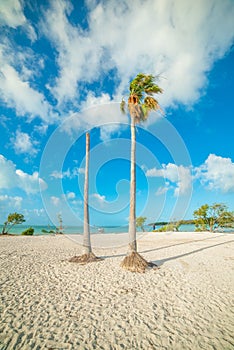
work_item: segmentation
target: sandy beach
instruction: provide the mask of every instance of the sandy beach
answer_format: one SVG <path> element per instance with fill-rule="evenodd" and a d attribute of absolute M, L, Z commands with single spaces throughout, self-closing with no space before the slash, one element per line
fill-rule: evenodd
<path fill-rule="evenodd" d="M 151 269 L 142 274 L 131 273 L 122 269 L 120 264 L 126 252 L 127 234 L 101 234 L 91 236 L 95 254 L 105 258 L 101 261 L 82 266 L 68 261 L 72 256 L 81 254 L 81 247 L 78 243 L 82 237 L 77 237 L 73 240 L 66 236 L 0 237 L 0 349 L 18 350 L 39 349 L 107 349 L 147 349 L 206 349 L 234 349 L 233 307 L 234 267 L 234 235 L 215 233 L 147 233 L 139 236 L 138 246 L 140 252 L 146 259 L 159 265 L 160 269 Z"/>

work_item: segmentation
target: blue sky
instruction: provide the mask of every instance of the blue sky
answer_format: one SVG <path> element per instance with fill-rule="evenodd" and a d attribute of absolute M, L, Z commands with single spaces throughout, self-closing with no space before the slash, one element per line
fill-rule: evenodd
<path fill-rule="evenodd" d="M 47 224 L 51 221 L 57 224 L 57 215 L 61 212 L 65 225 L 82 225 L 83 213 L 83 193 L 85 150 L 85 132 L 89 131 L 91 136 L 90 173 L 90 211 L 91 223 L 95 225 L 126 225 L 128 220 L 130 148 L 129 116 L 120 114 L 119 103 L 123 96 L 127 97 L 129 81 L 139 72 L 159 75 L 158 83 L 165 92 L 157 98 L 166 115 L 152 113 L 148 121 L 137 128 L 137 215 L 145 215 L 148 221 L 191 218 L 194 210 L 204 203 L 221 202 L 227 204 L 230 210 L 234 210 L 234 149 L 233 145 L 234 87 L 234 30 L 233 26 L 234 4 L 232 0 L 215 0 L 191 2 L 185 0 L 147 1 L 134 0 L 134 6 L 128 1 L 84 1 L 0 0 L 0 222 L 4 221 L 9 212 L 18 211 L 24 214 L 28 224 Z"/>

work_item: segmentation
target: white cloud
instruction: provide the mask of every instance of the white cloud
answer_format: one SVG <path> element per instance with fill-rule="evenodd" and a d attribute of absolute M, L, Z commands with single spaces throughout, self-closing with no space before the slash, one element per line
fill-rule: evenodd
<path fill-rule="evenodd" d="M 37 125 L 34 127 L 34 131 L 36 132 L 40 135 L 45 135 L 48 129 L 48 125 L 46 124 L 40 124 L 42 125 Z"/>
<path fill-rule="evenodd" d="M 41 24 L 44 31 L 56 48 L 58 52 L 58 57 L 59 75 L 56 79 L 55 86 L 50 89 L 61 104 L 64 98 L 72 100 L 77 98 L 77 88 L 79 83 L 83 81 L 88 82 L 92 81 L 94 76 L 98 79 L 99 73 L 98 71 L 102 48 L 94 46 L 92 51 L 91 48 L 94 43 L 89 35 L 78 27 L 73 26 L 68 20 L 67 16 L 71 13 L 71 3 L 60 0 L 51 2 L 51 7 L 46 12 L 45 19 Z"/>
<path fill-rule="evenodd" d="M 23 198 L 18 196 L 12 196 L 4 195 L 0 195 L 0 208 L 4 210 L 5 213 L 7 207 L 8 208 L 12 211 L 14 209 L 18 210 L 21 209 L 22 202 Z"/>
<path fill-rule="evenodd" d="M 119 130 L 122 124 L 127 124 L 127 116 L 121 114 L 120 110 L 119 103 L 110 102 L 102 104 L 103 100 L 101 95 L 101 97 L 95 97 L 95 103 L 90 101 L 89 99 L 81 105 L 85 108 L 90 102 L 93 107 L 85 109 L 78 113 L 74 113 L 63 122 L 62 126 L 62 130 L 63 130 L 70 135 L 77 132 L 77 130 L 85 130 L 100 126 L 101 133 L 100 135 L 102 140 L 105 141 L 110 138 L 110 135 Z"/>
<path fill-rule="evenodd" d="M 132 76 L 141 71 L 148 73 L 160 74 L 166 78 L 160 82 L 166 93 L 158 98 L 165 107 L 180 103 L 190 106 L 198 100 L 207 83 L 206 73 L 212 68 L 214 62 L 223 56 L 231 46 L 234 35 L 233 28 L 234 7 L 232 0 L 215 1 L 217 0 L 190 2 L 186 0 L 174 0 L 168 1 L 134 0 L 134 7 L 126 0 L 118 2 L 114 0 L 87 3 L 89 7 L 88 28 L 84 30 L 69 23 L 68 16 L 72 10 L 70 3 L 59 0 L 51 2 L 51 6 L 46 12 L 43 26 L 44 31 L 55 47 L 58 53 L 57 63 L 59 68 L 59 74 L 51 90 L 60 103 L 67 100 L 75 100 L 78 96 L 78 90 L 82 83 L 98 81 L 101 74 L 108 74 L 112 69 L 116 69 L 116 73 L 112 78 L 118 83 L 116 91 L 117 99 L 123 94 Z"/>
<path fill-rule="evenodd" d="M 161 187 L 156 191 L 156 195 L 161 195 L 171 189 L 174 189 L 174 193 L 176 196 L 186 194 L 190 190 L 192 185 L 192 181 L 199 180 L 203 186 L 207 189 L 211 191 L 216 190 L 226 193 L 230 192 L 234 192 L 234 164 L 230 158 L 225 158 L 214 154 L 210 154 L 203 164 L 198 167 L 190 168 L 182 166 L 178 166 L 174 164 L 170 163 L 166 165 L 162 164 L 162 169 L 153 168 L 147 170 L 144 168 L 147 177 L 163 177 L 166 181 L 165 182 L 165 186 Z"/>
<path fill-rule="evenodd" d="M 41 217 L 39 216 L 44 216 L 45 214 L 45 209 L 43 208 L 39 209 L 32 209 L 32 211 L 36 216 Z"/>
<path fill-rule="evenodd" d="M 12 161 L 8 160 L 2 155 L 0 153 L 0 188 L 3 189 L 7 189 L 11 188 L 15 186 L 17 182 L 16 170 L 15 165 Z"/>
<path fill-rule="evenodd" d="M 187 194 L 191 188 L 192 184 L 192 177 L 190 169 L 187 167 L 181 166 L 183 165 L 177 166 L 176 164 L 168 163 L 167 165 L 163 164 L 161 169 L 151 168 L 153 169 L 148 169 L 146 172 L 146 176 L 149 177 L 162 177 L 167 180 L 168 180 L 172 183 L 176 184 L 176 187 L 174 189 L 174 193 L 176 196 L 183 195 Z M 168 182 L 166 183 L 165 184 L 165 191 L 169 190 L 169 186 Z M 160 188 L 157 193 L 157 195 L 162 194 L 162 188 Z"/>
<path fill-rule="evenodd" d="M 24 81 L 14 67 L 9 65 L 5 63 L 0 68 L 0 86 L 1 98 L 9 108 L 15 108 L 16 112 L 18 116 L 27 115 L 31 118 L 35 118 L 37 116 L 41 117 L 44 121 L 55 120 L 57 116 L 53 113 L 51 107 L 45 98 L 43 94 L 33 89 L 30 85 L 29 81 Z"/>
<path fill-rule="evenodd" d="M 68 178 L 72 178 L 73 176 L 69 168 L 67 170 L 63 172 L 61 171 L 56 171 L 58 170 L 53 171 L 50 175 L 51 178 L 59 179 Z"/>
<path fill-rule="evenodd" d="M 11 138 L 11 141 L 16 152 L 17 153 L 19 154 L 28 153 L 31 155 L 35 155 L 38 151 L 34 146 L 35 142 L 31 140 L 31 138 L 29 134 L 17 130 L 16 133 L 15 138 Z"/>
<path fill-rule="evenodd" d="M 82 167 L 78 168 L 77 169 L 77 173 L 80 174 L 85 174 L 85 168 L 80 168 Z"/>
<path fill-rule="evenodd" d="M 166 93 L 158 97 L 164 108 L 181 103 L 190 107 L 198 100 L 207 84 L 207 74 L 216 60 L 224 56 L 231 46 L 234 37 L 233 28 L 234 7 L 231 0 L 215 1 L 217 0 L 189 2 L 185 0 L 156 1 L 146 0 L 135 0 L 132 7 L 127 0 L 115 1 L 86 1 L 88 27 L 84 29 L 79 25 L 69 22 L 69 17 L 73 9 L 69 1 L 57 0 L 51 1 L 41 15 L 40 36 L 46 36 L 56 51 L 56 62 L 57 74 L 49 77 L 45 85 L 57 100 L 60 113 L 65 119 L 67 114 L 72 115 L 74 111 L 92 107 L 88 112 L 76 113 L 72 126 L 68 123 L 64 125 L 69 133 L 73 129 L 88 128 L 100 123 L 126 122 L 126 118 L 119 113 L 119 106 L 114 109 L 110 106 L 102 110 L 96 107 L 108 104 L 112 101 L 120 101 L 128 86 L 130 80 L 139 70 L 146 73 L 161 74 L 164 78 L 160 82 Z M 51 96 L 46 89 L 36 90 L 35 75 L 42 74 L 46 59 L 27 47 L 20 47 L 5 38 L 0 46 L 0 97 L 7 107 L 15 109 L 18 116 L 39 117 L 47 123 L 52 123 L 58 121 L 58 115 L 53 106 L 49 103 Z M 2 0 L 0 17 L 3 25 L 15 28 L 21 25 L 31 40 L 36 40 L 35 31 L 23 12 L 24 2 L 17 0 Z M 90 92 L 87 84 L 98 83 L 102 89 L 103 80 L 107 75 L 115 90 L 110 95 L 96 91 L 96 95 Z M 102 126 L 101 137 L 105 141 L 118 127 Z M 80 99 L 87 101 L 81 103 Z"/>
<path fill-rule="evenodd" d="M 74 199 L 76 197 L 74 192 L 69 192 L 66 194 L 66 198 L 69 199 Z"/>
<path fill-rule="evenodd" d="M 31 175 L 26 173 L 21 170 L 16 168 L 15 164 L 11 161 L 6 159 L 3 155 L 0 155 L 0 189 L 19 188 L 23 190 L 28 194 L 32 194 L 36 193 L 40 191 L 40 188 L 43 192 L 48 186 L 44 180 L 40 178 L 38 172 L 35 172 Z"/>
<path fill-rule="evenodd" d="M 210 154 L 204 163 L 199 167 L 195 169 L 195 177 L 199 179 L 203 185 L 207 186 L 209 190 L 219 190 L 225 193 L 230 192 L 234 192 L 234 164 L 230 158 L 225 158 L 218 156 L 214 154 Z"/>
<path fill-rule="evenodd" d="M 24 15 L 21 3 L 19 0 L 1 0 L 0 13 L 0 25 L 6 25 L 15 28 L 22 25 L 26 22 L 26 19 Z"/>
<path fill-rule="evenodd" d="M 2 38 L 0 45 L 0 99 L 7 107 L 15 109 L 16 114 L 20 117 L 28 117 L 30 120 L 36 117 L 40 117 L 45 123 L 51 123 L 57 120 L 58 116 L 53 110 L 52 106 L 49 103 L 43 93 L 35 88 L 39 83 L 35 84 L 35 79 L 41 79 L 41 73 L 44 68 L 44 58 L 40 56 L 40 54 L 35 52 L 29 47 L 22 47 L 6 36 Z"/>
<path fill-rule="evenodd" d="M 169 187 L 165 186 L 164 187 L 162 186 L 158 188 L 155 194 L 157 195 L 155 196 L 159 196 L 165 194 L 169 189 Z"/>
<path fill-rule="evenodd" d="M 51 196 L 50 198 L 53 205 L 58 206 L 60 203 L 60 198 L 55 196 Z"/>
<path fill-rule="evenodd" d="M 68 20 L 73 9 L 70 1 L 54 0 L 47 6 L 41 6 L 40 10 L 44 8 L 38 28 L 41 37 L 45 35 L 56 52 L 50 59 L 58 71 L 47 76 L 43 71 L 47 58 L 27 47 L 18 45 L 10 39 L 5 38 L 0 45 L 0 98 L 8 108 L 14 108 L 18 116 L 25 116 L 31 119 L 38 116 L 46 123 L 58 122 L 59 113 L 64 120 L 67 115 L 74 116 L 72 124 L 64 123 L 64 130 L 71 133 L 73 129 L 89 128 L 101 124 L 126 122 L 127 118 L 121 115 L 118 103 L 114 109 L 110 102 L 119 102 L 123 94 L 126 94 L 130 79 L 140 71 L 147 73 L 160 74 L 164 77 L 159 82 L 166 93 L 159 96 L 159 102 L 165 107 L 174 106 L 180 103 L 190 107 L 199 99 L 207 85 L 207 75 L 216 60 L 222 58 L 231 47 L 234 35 L 233 28 L 234 7 L 232 0 L 215 1 L 217 0 L 190 2 L 186 0 L 144 0 L 135 0 L 133 7 L 127 0 L 115 1 L 86 1 L 88 27 L 84 29 Z M 3 25 L 13 28 L 22 27 L 32 41 L 36 39 L 35 31 L 24 13 L 24 2 L 17 0 L 1 0 L 1 13 Z M 101 139 L 106 140 L 118 129 L 117 125 L 105 126 L 101 127 Z M 107 77 L 114 89 L 110 95 L 105 92 L 101 93 L 103 81 Z M 98 84 L 95 95 L 88 90 L 93 88 L 93 82 Z M 47 80 L 42 87 L 40 73 Z M 54 97 L 59 102 L 54 108 Z M 83 110 L 82 114 L 73 112 L 78 110 Z M 35 79 L 39 76 L 39 85 Z M 150 120 L 154 121 L 154 114 Z"/>
<path fill-rule="evenodd" d="M 24 31 L 32 42 L 36 40 L 37 36 L 35 31 L 31 24 L 27 20 L 24 14 L 22 6 L 22 2 L 18 0 L 1 0 L 0 13 L 0 26 L 7 26 L 15 29 L 19 26 L 23 26 Z"/>
<path fill-rule="evenodd" d="M 66 171 L 60 171 L 54 170 L 50 175 L 51 178 L 58 179 L 62 179 L 66 178 L 71 179 L 76 177 L 85 173 L 85 168 L 81 168 L 74 167 L 71 171 L 69 167 Z"/>
<path fill-rule="evenodd" d="M 18 178 L 19 187 L 20 187 L 28 194 L 32 193 L 36 193 L 40 191 L 40 188 L 43 192 L 43 190 L 47 189 L 47 185 L 43 179 L 39 178 L 39 173 L 37 172 L 35 172 L 31 175 L 26 173 L 21 170 L 17 169 L 16 171 L 16 175 Z"/>
<path fill-rule="evenodd" d="M 99 193 L 95 193 L 91 195 L 93 196 L 92 197 L 96 199 L 100 204 L 104 204 L 106 201 L 106 197 L 103 195 L 97 194 Z"/>

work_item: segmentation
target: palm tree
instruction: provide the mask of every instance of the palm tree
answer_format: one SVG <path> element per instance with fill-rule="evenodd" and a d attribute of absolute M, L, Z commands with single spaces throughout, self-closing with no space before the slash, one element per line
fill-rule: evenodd
<path fill-rule="evenodd" d="M 83 254 L 80 256 L 75 256 L 68 260 L 71 262 L 75 262 L 83 264 L 90 262 L 101 260 L 100 258 L 96 257 L 92 251 L 91 245 L 90 232 L 89 211 L 88 197 L 89 187 L 89 166 L 90 144 L 90 134 L 86 132 L 86 158 L 85 171 L 84 192 L 84 226 L 83 231 Z"/>
<path fill-rule="evenodd" d="M 84 222 L 83 243 L 83 250 L 84 254 L 90 254 L 91 252 L 90 228 L 89 217 L 89 208 L 88 199 L 89 179 L 89 164 L 90 144 L 90 134 L 86 132 L 86 157 L 85 172 L 84 193 Z"/>
<path fill-rule="evenodd" d="M 128 99 L 128 108 L 131 119 L 131 161 L 130 184 L 130 202 L 129 225 L 129 249 L 128 254 L 123 261 L 121 265 L 124 268 L 134 272 L 144 272 L 146 267 L 153 264 L 147 262 L 146 260 L 137 253 L 136 228 L 136 155 L 136 137 L 135 126 L 148 118 L 149 113 L 154 110 L 161 110 L 158 101 L 154 98 L 154 94 L 163 93 L 162 89 L 155 83 L 155 77 L 152 75 L 147 75 L 140 73 L 131 81 L 129 89 L 130 93 Z M 126 104 L 123 99 L 120 106 L 122 112 L 125 113 L 125 108 Z"/>

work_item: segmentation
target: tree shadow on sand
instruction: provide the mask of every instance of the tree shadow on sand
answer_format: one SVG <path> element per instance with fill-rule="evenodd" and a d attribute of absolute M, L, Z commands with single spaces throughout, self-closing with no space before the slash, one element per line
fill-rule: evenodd
<path fill-rule="evenodd" d="M 174 256 L 165 259 L 157 260 L 152 260 L 152 258 L 150 263 L 151 267 L 155 266 L 159 267 L 163 265 L 165 262 L 174 260 L 194 254 L 201 252 L 208 249 L 222 245 L 223 245 L 234 242 L 234 240 L 229 240 L 231 241 L 227 241 L 215 244 L 201 248 L 193 250 L 189 252 Z M 148 250 L 140 251 L 141 254 L 144 253 L 152 252 L 164 249 L 187 244 L 205 241 L 215 238 L 220 238 L 220 236 L 214 236 L 208 238 L 197 240 L 193 240 L 186 242 L 178 243 L 152 249 Z M 124 254 L 115 254 L 117 255 L 103 256 L 100 258 L 104 260 L 115 257 L 122 257 L 126 255 Z"/>
<path fill-rule="evenodd" d="M 151 262 L 158 265 L 156 266 L 161 266 L 166 262 L 178 259 L 194 254 L 204 251 L 208 249 L 223 245 L 234 242 L 234 240 L 230 240 L 232 241 L 228 241 L 220 243 L 219 243 L 205 247 L 194 250 L 186 253 L 170 257 L 165 259 L 158 260 L 154 260 Z"/>
<path fill-rule="evenodd" d="M 155 251 L 161 250 L 167 248 L 169 248 L 182 245 L 187 245 L 185 244 L 200 242 L 216 238 L 218 238 L 221 236 L 215 236 L 211 237 L 197 240 L 192 240 L 184 242 L 173 244 L 162 246 L 153 249 L 143 250 L 138 251 L 142 254 Z M 105 256 L 101 256 L 102 259 L 106 259 L 116 257 L 122 257 L 126 255 L 125 253 L 121 253 L 123 254 L 118 254 Z M 222 235 L 221 237 L 223 237 Z"/>

